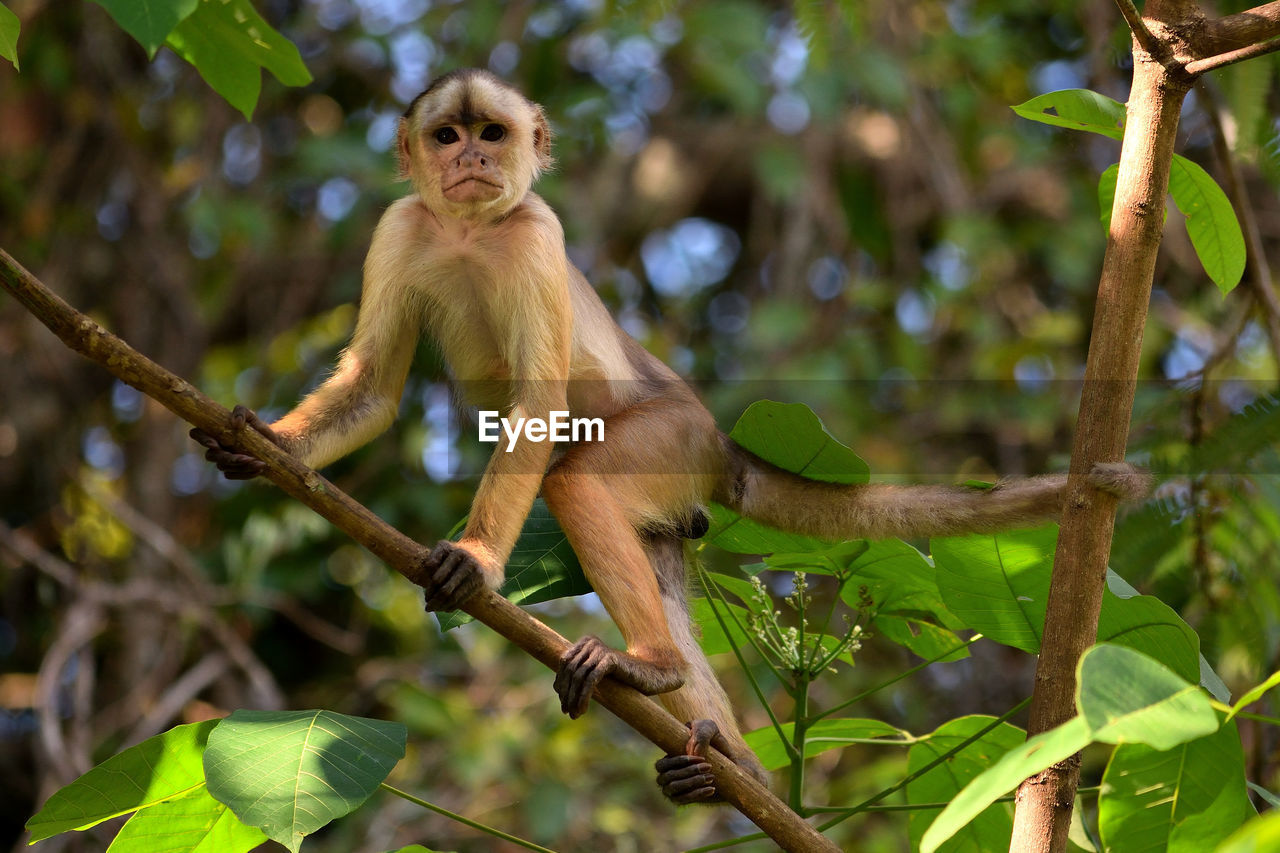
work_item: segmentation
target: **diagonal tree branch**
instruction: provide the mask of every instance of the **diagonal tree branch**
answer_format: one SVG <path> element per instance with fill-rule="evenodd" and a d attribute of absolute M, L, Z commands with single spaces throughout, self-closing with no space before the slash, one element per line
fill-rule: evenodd
<path fill-rule="evenodd" d="M 1209 41 L 1208 52 L 1221 53 L 1275 38 L 1280 36 L 1280 0 L 1276 0 L 1244 11 L 1208 21 L 1206 37 Z"/>
<path fill-rule="evenodd" d="M 184 380 L 150 360 L 53 293 L 0 248 L 0 285 L 67 345 L 191 423 L 222 441 L 239 444 L 268 465 L 262 475 L 335 525 L 411 581 L 418 583 L 418 566 L 428 550 L 394 528 L 324 478 L 252 430 L 233 431 L 228 411 Z M 709 757 L 720 793 L 785 850 L 824 853 L 839 853 L 839 849 L 762 785 L 714 749 Z M 463 609 L 551 669 L 557 669 L 561 655 L 570 647 L 566 639 L 498 594 L 487 591 L 472 598 Z M 687 728 L 646 696 L 609 678 L 596 687 L 595 700 L 667 753 L 682 752 L 688 739 Z"/>

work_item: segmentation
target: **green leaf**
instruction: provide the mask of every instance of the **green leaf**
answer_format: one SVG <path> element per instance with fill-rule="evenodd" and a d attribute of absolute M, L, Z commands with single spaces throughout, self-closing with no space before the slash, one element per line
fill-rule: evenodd
<path fill-rule="evenodd" d="M 1247 782 L 1247 787 L 1268 805 L 1273 809 L 1280 808 L 1280 796 L 1252 782 Z"/>
<path fill-rule="evenodd" d="M 212 732 L 205 752 L 204 764 L 210 795 L 227 805 L 244 823 L 261 828 L 268 836 L 296 853 L 304 837 L 358 807 L 375 791 L 404 754 L 407 734 L 403 724 L 342 715 L 329 711 L 274 712 L 237 710 Z"/>
<path fill-rule="evenodd" d="M 1252 819 L 1216 848 L 1216 853 L 1272 853 L 1280 848 L 1280 811 L 1270 811 Z"/>
<path fill-rule="evenodd" d="M 1185 216 L 1188 234 L 1206 272 L 1223 294 L 1229 293 L 1241 280 L 1246 262 L 1246 250 L 1240 225 L 1230 202 L 1223 191 L 1208 173 L 1197 164 L 1179 155 L 1174 155 L 1169 180 L 1169 189 L 1178 208 Z"/>
<path fill-rule="evenodd" d="M 1016 748 L 1025 741 L 1025 732 L 1009 723 L 1001 723 L 932 769 L 908 783 L 906 793 L 908 804 L 949 802 L 970 782 L 991 766 L 1004 754 Z M 993 803 L 974 818 L 971 822 L 940 848 L 945 851 L 977 851 L 1007 849 L 1012 828 L 1012 805 L 1005 803 Z M 950 751 L 992 723 L 992 716 L 971 715 L 950 720 L 911 746 L 908 756 L 908 773 L 913 774 Z M 913 846 L 917 846 L 937 812 L 911 811 L 909 829 Z"/>
<path fill-rule="evenodd" d="M 1119 163 L 1113 163 L 1100 175 L 1098 185 L 1098 195 L 1100 214 L 1100 219 L 1105 228 L 1109 228 L 1112 217 L 1114 202 L 1118 184 L 1118 175 Z"/>
<path fill-rule="evenodd" d="M 944 662 L 956 661 L 970 656 L 969 650 L 955 633 L 921 618 L 881 614 L 873 620 L 874 632 L 906 648 L 923 659 Z"/>
<path fill-rule="evenodd" d="M 964 787 L 930 825 L 920 841 L 920 853 L 931 853 L 990 806 L 1000 797 L 1016 788 L 1023 780 L 1067 758 L 1087 745 L 1090 739 L 1088 726 L 1083 718 L 1077 717 L 1054 729 L 1034 737 L 1006 753 L 991 767 Z"/>
<path fill-rule="evenodd" d="M 1036 654 L 1044 622 L 1057 534 L 1056 524 L 1031 530 L 931 540 L 938 587 L 947 610 L 966 625 L 990 639 Z M 1098 642 L 1112 642 L 1133 648 L 1163 662 L 1181 677 L 1194 683 L 1200 679 L 1199 638 L 1175 611 L 1152 596 L 1142 596 L 1114 572 L 1108 571 L 1097 635 Z"/>
<path fill-rule="evenodd" d="M 186 795 L 139 810 L 127 821 L 109 847 L 107 853 L 246 853 L 269 840 L 262 830 L 245 825 L 223 804 L 214 799 L 202 785 Z"/>
<path fill-rule="evenodd" d="M 869 480 L 869 467 L 852 450 L 838 441 L 827 432 L 818 417 L 807 406 L 798 403 L 790 404 L 764 400 L 751 404 L 729 433 L 730 437 L 744 448 L 776 466 L 809 479 L 842 484 L 864 483 Z"/>
<path fill-rule="evenodd" d="M 946 608 L 939 588 L 934 564 L 913 546 L 896 539 L 872 541 L 844 570 L 852 574 L 841 590 L 842 599 L 852 608 L 860 607 L 861 587 L 865 586 L 875 605 L 875 612 L 880 615 L 895 614 L 910 616 L 929 614 L 937 624 L 952 631 L 966 626 Z"/>
<path fill-rule="evenodd" d="M 1044 94 L 1011 108 L 1015 113 L 1024 118 L 1050 125 L 1100 134 L 1117 140 L 1122 139 L 1126 110 L 1125 105 L 1093 91 L 1080 89 L 1067 89 Z"/>
<path fill-rule="evenodd" d="M 821 719 L 805 732 L 805 757 L 809 758 L 830 750 L 860 744 L 900 745 L 908 742 L 909 733 L 879 720 L 855 718 Z M 745 734 L 744 738 L 767 769 L 774 770 L 788 765 L 790 761 L 785 744 L 774 727 L 768 726 Z M 781 726 L 783 736 L 788 744 L 794 738 L 794 723 L 786 723 Z"/>
<path fill-rule="evenodd" d="M 0 4 L 0 57 L 9 60 L 14 66 L 16 70 L 20 70 L 19 62 L 17 56 L 17 41 L 20 31 L 20 20 L 11 10 Z"/>
<path fill-rule="evenodd" d="M 1217 732 L 1162 751 L 1143 744 L 1123 744 L 1115 749 L 1105 771 L 1099 803 L 1099 828 L 1106 849 L 1127 851 L 1184 850 L 1190 853 L 1212 849 L 1252 814 L 1245 785 L 1244 762 L 1238 731 L 1234 725 L 1223 725 Z"/>
<path fill-rule="evenodd" d="M 267 24 L 247 0 L 200 0 L 197 9 L 169 33 L 165 43 L 195 67 L 209 85 L 249 119 L 257 102 L 261 84 L 260 68 L 267 68 L 283 85 L 304 86 L 312 79 L 295 46 Z"/>
<path fill-rule="evenodd" d="M 1159 661 L 1179 676 L 1192 683 L 1205 682 L 1217 676 L 1210 670 L 1202 677 L 1198 635 L 1173 609 L 1155 597 L 1142 595 L 1115 572 L 1108 570 L 1096 641 L 1119 644 L 1143 653 Z"/>
<path fill-rule="evenodd" d="M 967 626 L 998 642 L 1035 654 L 1039 650 L 1057 530 L 1053 527 L 997 534 L 933 539 L 930 543 L 935 563 L 938 588 L 946 608 Z"/>
<path fill-rule="evenodd" d="M 202 786 L 204 779 L 201 757 L 207 738 L 219 721 L 213 720 L 177 727 L 133 746 L 106 760 L 52 795 L 41 810 L 26 823 L 32 843 L 69 830 L 83 830 L 109 819 L 186 794 Z"/>
<path fill-rule="evenodd" d="M 748 611 L 737 604 L 716 602 L 715 606 L 726 622 L 723 629 L 712 610 L 712 602 L 704 596 L 691 597 L 690 604 L 691 617 L 698 626 L 701 635 L 699 640 L 704 653 L 708 655 L 731 652 L 735 646 L 741 649 L 750 647 L 750 641 L 741 625 L 747 625 Z M 726 605 L 730 612 L 725 612 Z M 738 616 L 735 622 L 734 615 Z"/>
<path fill-rule="evenodd" d="M 153 58 L 158 48 L 164 43 L 166 38 L 179 24 L 196 10 L 198 0 L 94 0 L 105 8 L 115 21 L 144 47 L 149 58 Z"/>
<path fill-rule="evenodd" d="M 534 503 L 506 565 L 506 577 L 499 593 L 518 604 L 530 604 L 567 597 L 587 594 L 593 591 L 567 539 L 543 499 L 539 498 Z M 435 614 L 442 630 L 448 630 L 473 620 L 466 613 L 458 612 Z M 459 535 L 465 525 L 461 521 L 455 530 Z"/>
<path fill-rule="evenodd" d="M 1087 650 L 1079 663 L 1076 696 L 1077 705 L 1095 740 L 1110 743 L 1143 743 L 1158 749 L 1167 749 L 1216 731 L 1220 724 L 1208 696 L 1197 686 L 1189 683 L 1152 658 L 1121 645 L 1099 644 Z"/>

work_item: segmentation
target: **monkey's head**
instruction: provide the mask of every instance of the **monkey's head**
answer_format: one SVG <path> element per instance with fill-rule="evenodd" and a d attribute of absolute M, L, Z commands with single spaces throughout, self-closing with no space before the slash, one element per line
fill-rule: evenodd
<path fill-rule="evenodd" d="M 452 217 L 476 220 L 493 220 L 506 214 L 522 200 L 540 172 L 551 165 L 551 133 L 542 108 L 493 74 L 479 69 L 460 69 L 439 77 L 414 100 L 400 121 L 398 137 L 401 175 L 410 179 L 419 198 L 432 211 Z"/>

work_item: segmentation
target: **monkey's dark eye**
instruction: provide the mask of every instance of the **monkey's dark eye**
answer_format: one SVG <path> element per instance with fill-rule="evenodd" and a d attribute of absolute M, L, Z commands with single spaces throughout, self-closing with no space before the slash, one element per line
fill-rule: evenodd
<path fill-rule="evenodd" d="M 496 142 L 502 140 L 505 136 L 505 130 L 501 125 L 493 124 L 488 124 L 480 131 L 480 138 L 485 141 L 490 142 Z"/>
<path fill-rule="evenodd" d="M 435 141 L 442 145 L 449 145 L 458 141 L 460 137 L 455 129 L 451 127 L 444 127 L 437 130 L 434 135 Z"/>

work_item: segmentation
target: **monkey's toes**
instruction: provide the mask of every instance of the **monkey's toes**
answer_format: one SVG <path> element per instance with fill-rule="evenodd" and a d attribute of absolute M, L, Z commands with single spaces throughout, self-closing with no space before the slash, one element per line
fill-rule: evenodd
<path fill-rule="evenodd" d="M 714 777 L 709 763 L 697 755 L 674 755 L 661 758 L 655 764 L 655 768 L 658 772 L 657 782 L 664 795 L 675 804 L 680 805 L 711 801 L 718 798 Z"/>
<path fill-rule="evenodd" d="M 418 567 L 418 576 L 425 592 L 425 606 L 428 611 L 436 612 L 457 610 L 469 599 L 484 587 L 483 571 L 472 555 L 452 542 L 441 540 L 422 561 Z"/>
<path fill-rule="evenodd" d="M 553 687 L 560 698 L 562 712 L 575 719 L 586 712 L 595 687 L 615 666 L 615 652 L 593 635 L 581 639 L 562 656 Z"/>

